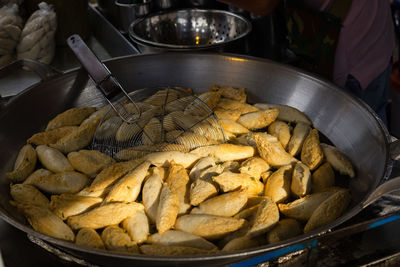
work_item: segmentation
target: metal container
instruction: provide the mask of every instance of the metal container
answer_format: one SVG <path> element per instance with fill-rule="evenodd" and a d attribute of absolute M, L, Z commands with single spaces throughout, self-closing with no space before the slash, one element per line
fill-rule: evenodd
<path fill-rule="evenodd" d="M 180 0 L 154 0 L 154 8 L 158 10 L 162 10 L 169 9 L 177 8 L 179 6 L 180 2 Z"/>
<path fill-rule="evenodd" d="M 118 16 L 119 26 L 120 30 L 124 33 L 128 33 L 130 24 L 136 20 L 143 17 L 147 15 L 151 12 L 152 8 L 152 0 L 140 0 L 135 2 L 134 4 L 132 0 L 115 0 L 115 4 L 118 10 Z"/>
<path fill-rule="evenodd" d="M 376 115 L 366 104 L 344 92 L 334 85 L 297 69 L 271 61 L 256 58 L 204 53 L 166 53 L 159 55 L 144 55 L 123 57 L 105 62 L 107 66 L 124 87 L 133 90 L 144 88 L 170 85 L 192 88 L 197 92 L 203 92 L 215 84 L 247 88 L 249 103 L 264 102 L 290 105 L 304 112 L 311 120 L 316 128 L 351 159 L 356 169 L 356 177 L 348 180 L 352 201 L 350 208 L 340 217 L 331 223 L 313 231 L 283 242 L 240 251 L 213 255 L 178 257 L 166 257 L 124 254 L 100 250 L 87 249 L 66 241 L 60 240 L 38 233 L 31 228 L 23 217 L 10 203 L 9 183 L 4 174 L 11 170 L 19 150 L 30 136 L 44 129 L 48 121 L 61 112 L 75 106 L 98 106 L 104 103 L 104 99 L 83 70 L 73 70 L 63 74 L 50 77 L 44 74 L 42 82 L 26 90 L 6 104 L 0 114 L 0 141 L 1 152 L 0 157 L 0 216 L 7 222 L 33 236 L 89 262 L 103 266 L 131 266 L 136 264 L 140 266 L 180 265 L 199 266 L 224 265 L 264 254 L 271 254 L 280 249 L 286 248 L 322 235 L 353 217 L 365 207 L 384 194 L 400 188 L 400 177 L 387 181 L 392 169 L 393 163 L 390 155 L 400 155 L 399 142 L 391 144 L 391 139 L 386 128 Z M 7 69 L 0 71 L 1 77 Z"/>
<path fill-rule="evenodd" d="M 244 48 L 241 42 L 251 32 L 251 23 L 246 19 L 240 16 L 226 11 L 218 10 L 183 9 L 181 10 L 171 11 L 153 14 L 132 23 L 129 28 L 129 36 L 138 46 L 142 53 L 166 51 L 188 51 L 211 50 L 227 51 L 237 49 Z M 240 52 L 238 51 L 229 51 L 232 52 Z"/>

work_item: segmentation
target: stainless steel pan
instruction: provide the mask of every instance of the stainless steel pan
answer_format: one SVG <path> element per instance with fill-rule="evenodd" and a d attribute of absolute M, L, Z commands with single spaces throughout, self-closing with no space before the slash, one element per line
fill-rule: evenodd
<path fill-rule="evenodd" d="M 310 239 L 328 231 L 352 217 L 383 194 L 399 188 L 400 178 L 385 182 L 390 175 L 393 161 L 390 156 L 391 150 L 397 156 L 398 143 L 392 143 L 386 128 L 371 110 L 365 104 L 345 93 L 332 84 L 293 68 L 270 61 L 252 58 L 229 55 L 169 53 L 168 54 L 131 56 L 106 61 L 106 65 L 127 90 L 168 85 L 194 88 L 199 91 L 205 90 L 214 84 L 228 85 L 247 88 L 249 102 L 265 102 L 285 104 L 296 107 L 307 114 L 315 126 L 352 160 L 357 170 L 357 177 L 348 181 L 353 198 L 351 208 L 342 216 L 330 224 L 315 231 L 276 245 L 271 245 L 234 253 L 197 257 L 152 257 L 140 255 L 124 255 L 103 251 L 90 250 L 78 247 L 71 243 L 49 237 L 33 231 L 19 213 L 10 205 L 9 184 L 5 177 L 5 172 L 11 170 L 19 149 L 33 133 L 43 130 L 47 122 L 57 114 L 72 106 L 93 105 L 98 106 L 105 103 L 101 95 L 88 80 L 87 74 L 81 70 L 75 70 L 45 78 L 42 82 L 29 88 L 7 103 L 0 113 L 0 146 L 3 150 L 0 154 L 0 216 L 9 223 L 33 236 L 67 251 L 71 254 L 97 264 L 118 266 L 135 264 L 162 265 L 192 264 L 205 265 L 227 264 L 276 250 L 280 248 Z"/>

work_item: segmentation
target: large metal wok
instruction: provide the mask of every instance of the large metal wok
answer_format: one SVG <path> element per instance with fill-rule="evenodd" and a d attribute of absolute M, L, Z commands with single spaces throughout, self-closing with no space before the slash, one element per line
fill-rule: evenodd
<path fill-rule="evenodd" d="M 330 224 L 315 231 L 276 245 L 270 245 L 234 253 L 192 257 L 159 257 L 139 255 L 124 255 L 104 251 L 84 249 L 68 242 L 52 238 L 33 231 L 20 214 L 9 203 L 9 183 L 4 173 L 11 170 L 19 149 L 33 133 L 43 130 L 47 122 L 57 114 L 72 106 L 91 105 L 101 105 L 105 102 L 83 70 L 74 70 L 63 74 L 47 75 L 42 71 L 43 82 L 29 88 L 7 103 L 0 113 L 0 146 L 2 151 L 0 155 L 0 216 L 6 221 L 30 235 L 53 245 L 71 254 L 96 264 L 117 266 L 137 264 L 162 265 L 192 264 L 201 265 L 227 264 L 270 252 L 299 242 L 308 240 L 332 229 L 355 215 L 366 206 L 383 194 L 398 187 L 400 178 L 385 182 L 390 174 L 393 162 L 390 157 L 390 151 L 395 148 L 396 143 L 391 143 L 390 136 L 381 122 L 366 105 L 327 82 L 293 68 L 270 61 L 246 57 L 240 57 L 229 55 L 171 53 L 167 54 L 131 56 L 106 61 L 107 66 L 127 90 L 167 85 L 189 87 L 199 91 L 205 90 L 214 84 L 227 85 L 247 88 L 250 102 L 265 102 L 285 104 L 295 107 L 306 113 L 316 127 L 352 160 L 356 167 L 357 177 L 350 180 L 349 185 L 353 198 L 351 206 L 345 214 Z"/>

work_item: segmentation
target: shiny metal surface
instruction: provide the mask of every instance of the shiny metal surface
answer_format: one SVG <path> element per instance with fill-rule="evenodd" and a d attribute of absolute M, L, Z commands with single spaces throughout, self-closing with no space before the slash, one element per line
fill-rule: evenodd
<path fill-rule="evenodd" d="M 118 9 L 118 20 L 120 29 L 125 33 L 128 33 L 129 27 L 132 22 L 139 18 L 141 18 L 147 15 L 151 12 L 152 8 L 152 0 L 141 0 L 134 3 L 130 0 L 116 0 L 115 3 Z"/>
<path fill-rule="evenodd" d="M 180 0 L 153 0 L 154 4 L 154 7 L 160 10 L 166 9 L 175 8 L 179 5 Z"/>
<path fill-rule="evenodd" d="M 194 257 L 152 257 L 141 255 L 125 255 L 103 251 L 96 251 L 78 247 L 71 243 L 49 237 L 33 231 L 19 213 L 10 205 L 9 184 L 5 177 L 5 172 L 11 170 L 19 149 L 33 133 L 43 130 L 47 122 L 57 114 L 73 106 L 91 105 L 98 106 L 105 103 L 102 96 L 88 79 L 85 72 L 76 70 L 42 83 L 27 90 L 9 102 L 4 111 L 0 113 L 0 125 L 7 125 L 0 130 L 0 145 L 2 149 L 0 156 L 0 215 L 5 221 L 34 236 L 64 249 L 73 255 L 86 259 L 95 264 L 119 266 L 134 264 L 161 265 L 216 265 L 227 264 L 265 253 L 302 241 L 309 239 L 326 232 L 357 214 L 362 209 L 362 205 L 380 183 L 384 182 L 390 175 L 392 164 L 389 153 L 390 136 L 381 122 L 365 104 L 345 93 L 332 84 L 287 66 L 270 61 L 246 57 L 200 53 L 196 54 L 178 53 L 167 53 L 159 55 L 142 55 L 125 57 L 108 61 L 106 65 L 128 91 L 146 87 L 171 86 L 191 87 L 198 92 L 206 90 L 214 84 L 235 86 L 247 88 L 249 102 L 266 102 L 291 105 L 304 112 L 313 122 L 314 126 L 348 156 L 356 167 L 357 177 L 348 181 L 353 198 L 351 208 L 342 216 L 330 224 L 305 235 L 300 236 L 287 242 L 231 253 Z"/>
<path fill-rule="evenodd" d="M 217 47 L 221 47 L 239 40 L 243 38 L 249 34 L 251 30 L 251 23 L 246 19 L 230 12 L 219 10 L 183 9 L 184 10 L 171 11 L 150 15 L 132 23 L 129 29 L 129 37 L 141 47 L 145 46 L 149 50 L 153 49 L 174 50 L 191 50 L 212 49 Z"/>

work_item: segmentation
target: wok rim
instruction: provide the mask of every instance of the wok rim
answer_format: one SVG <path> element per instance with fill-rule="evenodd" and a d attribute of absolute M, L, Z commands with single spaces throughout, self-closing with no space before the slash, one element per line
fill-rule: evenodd
<path fill-rule="evenodd" d="M 376 188 L 379 184 L 388 179 L 392 171 L 393 161 L 390 157 L 388 147 L 391 142 L 391 136 L 384 124 L 373 110 L 365 103 L 361 100 L 342 90 L 330 81 L 295 67 L 280 63 L 267 59 L 228 53 L 218 53 L 208 52 L 204 53 L 186 52 L 167 52 L 165 53 L 131 55 L 118 57 L 110 59 L 104 61 L 105 64 L 126 60 L 137 57 L 171 57 L 182 56 L 184 57 L 193 56 L 216 57 L 236 59 L 241 59 L 263 63 L 271 64 L 280 69 L 313 81 L 323 86 L 327 86 L 352 102 L 362 107 L 365 111 L 369 113 L 377 124 L 385 142 L 386 148 L 385 167 L 384 172 L 380 178 L 376 180 L 374 185 L 361 201 L 357 203 L 336 220 L 326 225 L 308 233 L 277 243 L 239 251 L 196 256 L 153 256 L 141 254 L 126 254 L 104 250 L 90 249 L 79 246 L 74 243 L 51 237 L 37 232 L 27 224 L 23 224 L 9 217 L 1 206 L 0 209 L 0 216 L 2 219 L 16 228 L 26 233 L 57 247 L 62 248 L 79 253 L 80 252 L 107 257 L 115 257 L 120 259 L 144 261 L 171 262 L 188 263 L 198 261 L 211 261 L 238 258 L 238 262 L 266 253 L 293 245 L 298 243 L 302 243 L 331 231 L 359 213 L 363 209 L 362 205 L 364 201 Z M 15 96 L 11 98 L 4 109 L 0 111 L 1 118 L 7 110 L 7 106 L 27 92 L 41 84 L 51 82 L 57 79 L 65 79 L 67 76 L 79 71 L 82 68 L 78 67 L 55 76 L 49 79 L 30 86 Z"/>

